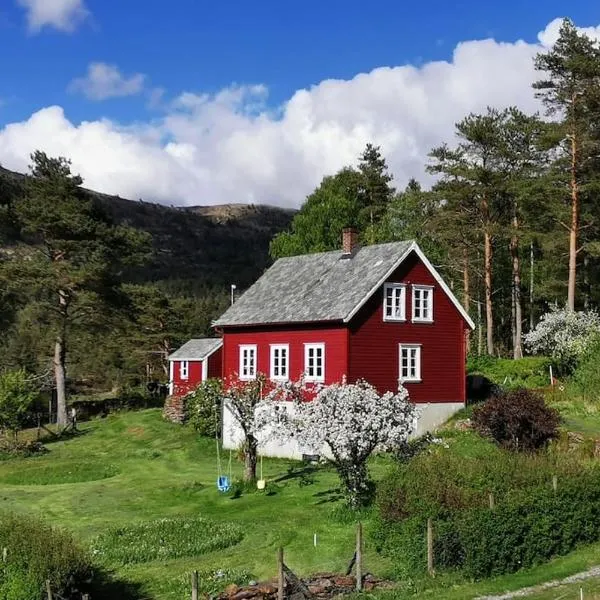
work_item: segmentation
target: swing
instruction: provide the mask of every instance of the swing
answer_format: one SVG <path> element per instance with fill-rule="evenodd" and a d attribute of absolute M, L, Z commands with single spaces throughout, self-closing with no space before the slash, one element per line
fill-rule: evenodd
<path fill-rule="evenodd" d="M 266 482 L 263 477 L 263 458 L 261 454 L 260 459 L 260 479 L 258 479 L 256 483 L 258 491 L 259 490 L 264 490 L 266 485 Z"/>
<path fill-rule="evenodd" d="M 215 435 L 216 440 L 217 460 L 217 468 L 218 472 L 217 483 L 217 488 L 219 492 L 227 492 L 231 489 L 232 469 L 232 450 L 230 449 L 228 469 L 229 475 L 224 475 L 222 470 L 221 461 L 219 441 L 219 436 L 217 431 Z M 216 405 L 215 407 L 215 417 L 216 415 Z"/>

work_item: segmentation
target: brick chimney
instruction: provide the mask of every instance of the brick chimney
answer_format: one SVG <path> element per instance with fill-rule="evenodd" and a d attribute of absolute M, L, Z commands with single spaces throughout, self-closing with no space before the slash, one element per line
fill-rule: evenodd
<path fill-rule="evenodd" d="M 352 256 L 355 251 L 358 247 L 358 233 L 356 229 L 352 227 L 347 227 L 342 229 L 342 244 L 343 256 Z"/>

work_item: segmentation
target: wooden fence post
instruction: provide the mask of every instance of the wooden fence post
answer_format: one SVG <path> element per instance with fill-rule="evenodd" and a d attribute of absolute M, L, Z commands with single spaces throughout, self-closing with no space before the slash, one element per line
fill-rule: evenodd
<path fill-rule="evenodd" d="M 433 528 L 432 519 L 428 517 L 427 524 L 427 567 L 429 575 L 432 576 L 434 575 L 433 544 Z"/>
<path fill-rule="evenodd" d="M 493 510 L 495 507 L 495 501 L 493 493 L 490 492 L 489 495 L 489 508 Z"/>
<path fill-rule="evenodd" d="M 195 570 L 192 573 L 192 600 L 198 600 L 198 572 L 199 571 Z"/>
<path fill-rule="evenodd" d="M 6 563 L 7 561 L 7 555 L 8 551 L 7 547 L 4 547 L 2 551 L 2 561 Z"/>
<path fill-rule="evenodd" d="M 356 570 L 356 591 L 358 592 L 362 591 L 362 528 L 362 524 L 360 521 L 357 528 L 356 545 L 356 560 L 355 564 Z"/>
<path fill-rule="evenodd" d="M 558 491 L 557 490 L 557 475 L 553 475 L 552 480 L 552 484 L 554 492 Z"/>
<path fill-rule="evenodd" d="M 51 588 L 50 580 L 46 580 L 46 584 L 47 600 L 53 600 L 53 596 Z"/>
<path fill-rule="evenodd" d="M 278 600 L 284 600 L 285 594 L 285 589 L 284 566 L 284 551 L 282 546 L 278 550 Z"/>

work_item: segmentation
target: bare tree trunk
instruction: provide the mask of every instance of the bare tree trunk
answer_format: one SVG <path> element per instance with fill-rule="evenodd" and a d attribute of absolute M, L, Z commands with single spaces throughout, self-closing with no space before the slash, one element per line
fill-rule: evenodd
<path fill-rule="evenodd" d="M 591 288 L 589 276 L 589 258 L 586 253 L 583 260 L 583 272 L 584 294 L 584 310 L 588 311 L 590 307 Z"/>
<path fill-rule="evenodd" d="M 482 330 L 481 301 L 479 298 L 477 302 L 478 312 L 478 321 L 477 325 L 478 333 L 478 356 L 481 356 L 483 353 L 483 339 Z"/>
<path fill-rule="evenodd" d="M 577 177 L 577 141 L 576 136 L 574 133 L 571 138 L 571 224 L 569 230 L 569 249 L 568 290 L 567 305 L 570 311 L 575 311 L 576 274 L 577 264 L 577 244 L 579 220 L 579 193 Z"/>
<path fill-rule="evenodd" d="M 513 283 L 512 287 L 513 307 L 514 314 L 513 319 L 514 336 L 513 339 L 513 359 L 519 359 L 523 357 L 522 346 L 522 313 L 521 290 L 520 260 L 519 253 L 519 242 L 517 234 L 519 223 L 515 208 L 515 212 L 513 216 L 513 235 L 511 238 L 510 249 L 512 260 L 512 275 Z"/>
<path fill-rule="evenodd" d="M 470 287 L 469 268 L 468 249 L 464 247 L 463 252 L 463 304 L 465 311 L 469 312 L 470 302 Z M 466 339 L 466 354 L 469 354 L 470 350 L 470 330 L 467 330 Z"/>
<path fill-rule="evenodd" d="M 251 482 L 256 480 L 257 453 L 258 441 L 253 435 L 247 435 L 245 447 L 244 481 Z"/>
<path fill-rule="evenodd" d="M 492 290 L 492 246 L 490 232 L 486 229 L 484 231 L 484 277 L 485 297 L 486 319 L 486 330 L 487 352 L 490 355 L 494 355 L 493 317 Z"/>
<path fill-rule="evenodd" d="M 56 337 L 55 343 L 53 364 L 54 368 L 56 392 L 57 398 L 57 424 L 64 427 L 67 423 L 66 375 L 66 329 L 65 324 L 68 301 L 66 293 L 59 289 L 59 305 L 62 318 L 59 331 Z"/>

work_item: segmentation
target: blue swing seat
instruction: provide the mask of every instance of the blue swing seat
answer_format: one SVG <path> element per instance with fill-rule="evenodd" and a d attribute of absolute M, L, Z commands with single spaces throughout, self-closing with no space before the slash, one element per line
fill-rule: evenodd
<path fill-rule="evenodd" d="M 228 477 L 226 476 L 219 476 L 217 480 L 217 487 L 220 492 L 225 492 L 229 491 L 230 487 L 230 482 Z"/>

